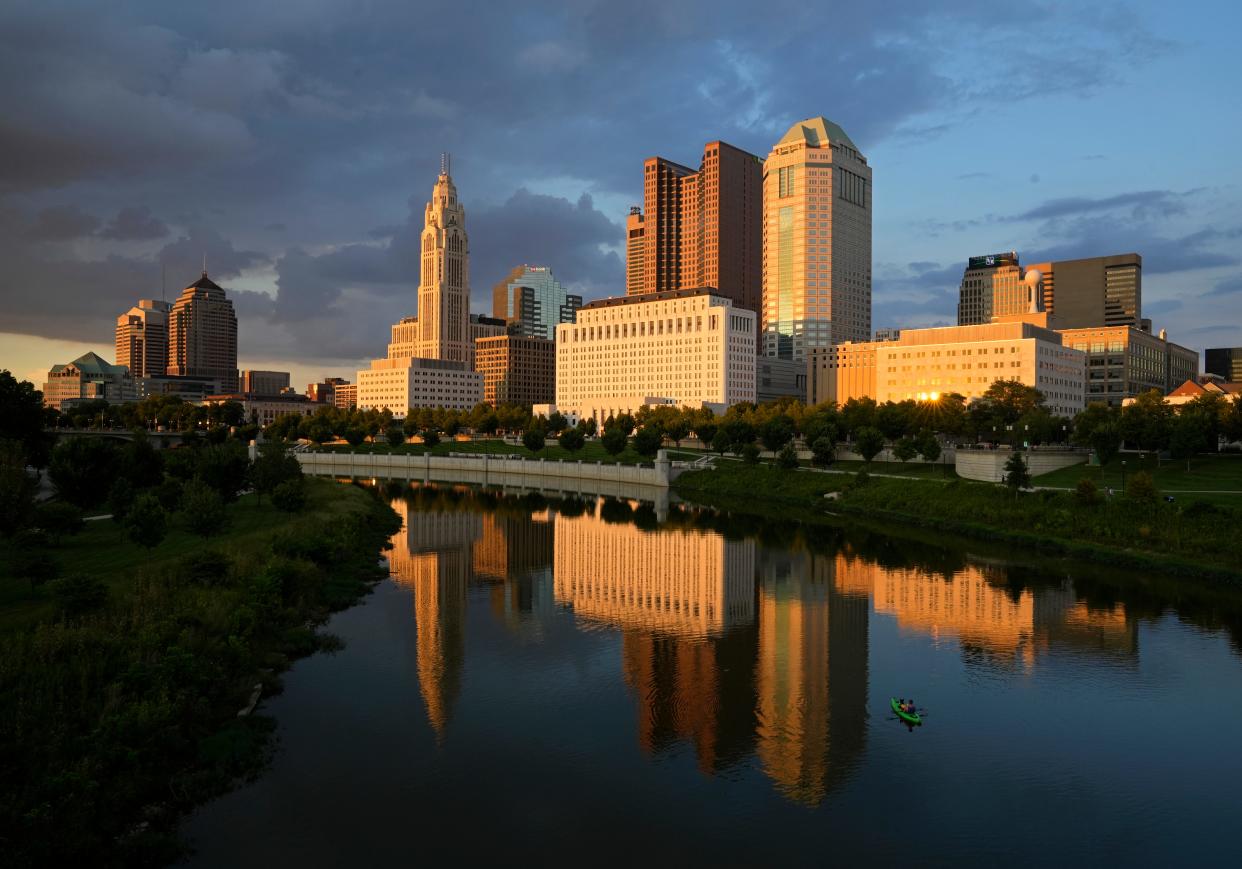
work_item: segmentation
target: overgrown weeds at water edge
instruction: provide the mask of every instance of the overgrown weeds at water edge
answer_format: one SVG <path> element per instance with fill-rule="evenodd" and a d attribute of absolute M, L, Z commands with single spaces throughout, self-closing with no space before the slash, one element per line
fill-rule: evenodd
<path fill-rule="evenodd" d="M 1103 561 L 1151 566 L 1183 574 L 1242 583 L 1242 553 L 1231 530 L 1242 525 L 1242 509 L 1203 502 L 1170 503 L 1158 498 L 1115 497 L 1085 500 L 1069 492 L 1051 491 L 1023 492 L 1016 497 L 1003 487 L 952 479 L 949 483 L 873 478 L 865 485 L 857 485 L 854 476 L 791 471 L 763 465 L 753 467 L 730 463 L 715 470 L 686 472 L 674 482 L 675 491 L 688 497 L 740 496 L 798 506 L 817 513 L 824 510 L 879 518 Z M 841 492 L 839 499 L 827 504 L 823 496 L 829 492 Z"/>
<path fill-rule="evenodd" d="M 159 865 L 175 859 L 185 847 L 175 836 L 176 821 L 187 809 L 264 768 L 272 743 L 273 722 L 259 715 L 238 716 L 257 683 L 267 692 L 279 689 L 277 674 L 293 659 L 340 642 L 318 636 L 312 626 L 364 594 L 376 578 L 376 556 L 401 523 L 393 510 L 361 487 L 337 487 L 331 497 L 350 501 L 329 520 L 309 515 L 291 517 L 267 547 L 233 555 L 221 546 L 138 570 L 130 587 L 92 614 L 58 617 L 0 638 L 0 841 L 5 865 Z"/>

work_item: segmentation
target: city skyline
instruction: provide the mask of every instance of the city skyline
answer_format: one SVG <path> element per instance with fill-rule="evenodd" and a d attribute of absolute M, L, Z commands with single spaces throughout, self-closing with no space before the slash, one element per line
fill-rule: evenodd
<path fill-rule="evenodd" d="M 78 34 L 97 28 L 95 59 L 67 65 L 45 84 L 22 83 L 13 96 L 43 106 L 47 119 L 15 107 L 11 124 L 16 157 L 1 186 L 11 265 L 0 284 L 6 366 L 34 379 L 50 365 L 93 349 L 108 358 L 115 318 L 140 298 L 159 298 L 162 267 L 172 288 L 194 277 L 202 254 L 239 309 L 241 366 L 293 371 L 295 383 L 356 369 L 409 306 L 418 273 L 410 259 L 426 184 L 441 150 L 455 153 L 461 196 L 471 207 L 473 310 L 487 311 L 487 289 L 521 261 L 547 263 L 584 301 L 624 293 L 625 213 L 642 199 L 634 165 L 653 153 L 687 156 L 701 142 L 719 139 L 763 155 L 791 122 L 821 113 L 840 123 L 881 171 L 875 193 L 873 327 L 952 323 L 962 264 L 978 251 L 1017 249 L 1026 263 L 1135 250 L 1144 257 L 1144 311 L 1192 348 L 1237 345 L 1238 324 L 1218 314 L 1242 289 L 1242 270 L 1229 242 L 1242 228 L 1225 145 L 1239 122 L 1227 113 L 1192 113 L 1177 96 L 1191 79 L 1203 100 L 1227 103 L 1226 75 L 1205 71 L 1220 58 L 1233 9 L 1222 6 L 1212 29 L 1153 5 L 1136 7 L 1118 20 L 1015 4 L 1006 24 L 975 22 L 971 8 L 938 8 L 938 25 L 917 11 L 880 20 L 853 11 L 855 60 L 881 71 L 853 87 L 815 76 L 813 85 L 782 85 L 813 59 L 797 57 L 800 36 L 775 53 L 760 51 L 769 28 L 741 11 L 719 16 L 713 38 L 691 37 L 671 17 L 650 23 L 642 41 L 605 39 L 606 25 L 633 33 L 602 10 L 567 16 L 528 10 L 515 22 L 521 31 L 549 22 L 544 38 L 504 61 L 492 56 L 482 68 L 511 63 L 513 76 L 492 96 L 472 78 L 447 79 L 429 50 L 382 82 L 368 69 L 356 85 L 344 59 L 270 21 L 241 43 L 235 21 L 226 27 L 174 10 L 135 11 L 115 21 L 42 19 L 43 12 L 10 9 L 16 34 L 41 21 L 43 38 L 14 47 L 13 58 L 66 53 Z M 193 145 L 140 135 L 146 114 L 108 140 L 99 119 L 66 95 L 87 71 L 121 101 L 149 97 L 185 119 Z M 615 100 L 638 100 L 659 75 L 664 101 L 644 101 L 637 126 L 610 120 L 564 143 L 565 123 L 607 87 Z M 1024 35 L 1020 50 L 988 70 L 961 70 L 950 56 L 973 38 Z M 684 50 L 699 66 L 661 65 L 616 89 L 615 63 Z M 1144 126 L 1158 114 L 1161 128 L 1174 130 L 1182 159 L 1152 166 Z M 301 173 L 341 144 L 348 128 L 353 170 L 325 175 Z M 333 21 L 348 42 L 402 14 L 379 9 L 365 21 Z M 495 150 L 484 134 L 511 121 L 525 134 L 520 145 Z M 301 122 L 319 126 L 322 140 L 295 156 L 289 132 Z M 453 37 L 471 24 L 447 15 L 432 39 L 483 51 Z M 936 51 L 887 37 L 933 30 L 949 39 Z M 37 150 L 29 142 L 34 128 L 65 132 L 65 145 Z M 376 93 L 374 103 L 350 105 L 363 85 Z M 601 68 L 573 88 L 565 79 L 584 76 L 590 59 Z M 831 44 L 813 56 L 843 66 Z M 532 104 L 541 91 L 557 98 Z"/>

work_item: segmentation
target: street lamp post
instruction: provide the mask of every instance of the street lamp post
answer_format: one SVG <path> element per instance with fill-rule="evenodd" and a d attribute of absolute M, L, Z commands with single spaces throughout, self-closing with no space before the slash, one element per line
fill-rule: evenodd
<path fill-rule="evenodd" d="M 1125 487 L 1125 483 L 1126 461 L 1122 459 L 1121 466 L 1121 488 L 1124 493 Z"/>

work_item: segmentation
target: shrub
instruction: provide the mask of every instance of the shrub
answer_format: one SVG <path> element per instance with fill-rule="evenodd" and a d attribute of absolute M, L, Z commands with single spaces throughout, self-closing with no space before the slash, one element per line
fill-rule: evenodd
<path fill-rule="evenodd" d="M 585 445 L 585 437 L 581 429 L 575 428 L 566 428 L 561 434 L 558 440 L 559 445 L 564 449 L 572 453 L 581 450 Z"/>
<path fill-rule="evenodd" d="M 29 583 L 32 593 L 36 587 L 56 578 L 59 574 L 59 565 L 50 554 L 39 549 L 22 547 L 16 549 L 11 558 L 10 568 L 14 577 L 25 580 Z"/>
<path fill-rule="evenodd" d="M 1128 482 L 1125 494 L 1129 499 L 1138 503 L 1155 503 L 1158 493 L 1151 475 L 1143 470 L 1133 474 Z"/>
<path fill-rule="evenodd" d="M 826 436 L 820 435 L 811 445 L 812 457 L 814 464 L 822 466 L 830 465 L 835 459 L 835 452 L 836 446 L 832 439 Z"/>
<path fill-rule="evenodd" d="M 634 448 L 636 452 L 645 457 L 650 458 L 656 456 L 663 441 L 663 434 L 657 427 L 650 425 L 645 425 L 637 431 L 634 437 Z"/>
<path fill-rule="evenodd" d="M 863 488 L 869 485 L 871 479 L 866 470 L 859 470 L 845 487 L 846 491 L 851 491 Z"/>
<path fill-rule="evenodd" d="M 298 512 L 305 506 L 307 498 L 302 478 L 294 478 L 280 483 L 272 493 L 272 503 L 280 510 L 291 513 Z"/>
<path fill-rule="evenodd" d="M 356 447 L 361 445 L 365 440 L 366 434 L 362 429 L 355 427 L 350 427 L 344 433 L 343 437 L 350 446 Z"/>
<path fill-rule="evenodd" d="M 108 498 L 108 503 L 114 522 L 123 523 L 131 508 L 136 495 L 134 488 L 127 477 L 119 477 L 113 484 L 109 491 Z"/>
<path fill-rule="evenodd" d="M 182 499 L 182 511 L 187 527 L 194 533 L 204 537 L 209 537 L 223 529 L 227 520 L 224 503 L 219 493 L 201 480 L 195 479 L 185 487 Z"/>
<path fill-rule="evenodd" d="M 65 618 L 76 618 L 100 610 L 108 600 L 108 589 L 103 582 L 95 578 L 82 575 L 74 575 L 58 581 L 52 586 L 58 612 Z"/>
<path fill-rule="evenodd" d="M 95 438 L 76 437 L 64 441 L 54 448 L 48 470 L 51 480 L 64 499 L 82 508 L 94 507 L 104 501 L 119 470 L 118 449 L 111 441 Z"/>
<path fill-rule="evenodd" d="M 180 506 L 184 485 L 180 479 L 170 476 L 165 476 L 164 480 L 155 488 L 154 493 L 164 508 L 170 512 L 175 512 Z"/>
<path fill-rule="evenodd" d="M 1075 490 L 1075 498 L 1078 503 L 1085 506 L 1093 506 L 1099 503 L 1101 499 L 1097 486 L 1094 481 L 1087 477 L 1084 477 L 1079 480 Z"/>
<path fill-rule="evenodd" d="M 546 439 L 543 430 L 533 427 L 526 430 L 522 437 L 522 441 L 525 448 L 531 452 L 536 454 L 542 451 L 546 444 Z"/>
<path fill-rule="evenodd" d="M 233 562 L 228 555 L 217 549 L 203 549 L 190 554 L 182 563 L 185 577 L 192 584 L 206 587 L 224 585 Z"/>
<path fill-rule="evenodd" d="M 748 464 L 754 465 L 759 462 L 760 454 L 760 449 L 753 443 L 746 443 L 741 450 L 741 458 Z"/>
<path fill-rule="evenodd" d="M 878 429 L 865 426 L 855 431 L 854 442 L 855 447 L 866 463 L 870 463 L 883 448 L 884 442 L 884 436 Z"/>
<path fill-rule="evenodd" d="M 35 511 L 34 519 L 37 526 L 47 532 L 58 545 L 61 538 L 64 534 L 75 535 L 83 529 L 84 523 L 81 511 L 72 505 L 64 502 L 52 502 L 39 505 Z"/>
<path fill-rule="evenodd" d="M 424 448 L 429 450 L 434 448 L 439 445 L 440 441 L 439 434 L 434 430 L 429 429 L 421 433 L 421 438 Z"/>
<path fill-rule="evenodd" d="M 778 467 L 787 470 L 795 469 L 799 466 L 799 462 L 796 450 L 791 442 L 785 444 L 777 455 L 777 463 Z"/>
<path fill-rule="evenodd" d="M 1005 472 L 1004 479 L 1005 485 L 1009 487 L 1016 495 L 1018 491 L 1029 487 L 1031 479 L 1027 465 L 1020 451 L 1014 450 L 1004 465 Z"/>

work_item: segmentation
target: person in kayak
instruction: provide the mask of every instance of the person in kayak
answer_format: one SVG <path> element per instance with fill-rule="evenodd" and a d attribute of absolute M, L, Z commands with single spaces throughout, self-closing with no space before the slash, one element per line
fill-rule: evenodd
<path fill-rule="evenodd" d="M 908 714 L 913 714 L 916 708 L 913 699 L 901 702 L 901 709 Z"/>

